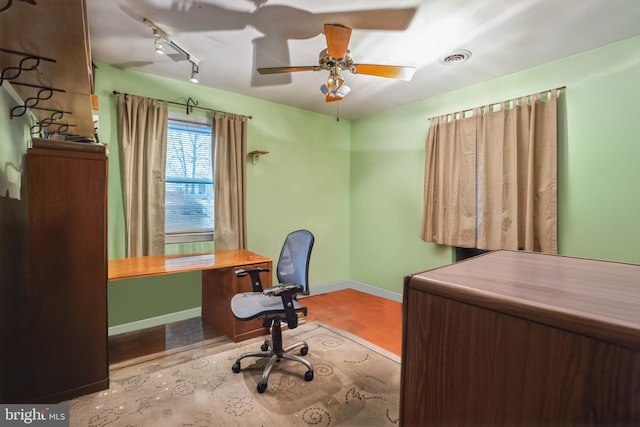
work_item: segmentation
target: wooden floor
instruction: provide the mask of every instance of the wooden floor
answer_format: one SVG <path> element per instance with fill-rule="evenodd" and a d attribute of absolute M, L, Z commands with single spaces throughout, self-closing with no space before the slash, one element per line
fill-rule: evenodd
<path fill-rule="evenodd" d="M 330 326 L 345 330 L 367 340 L 396 354 L 401 355 L 402 329 L 402 309 L 400 303 L 350 289 L 305 298 L 299 302 L 308 308 L 307 321 L 316 320 Z M 188 320 L 109 337 L 109 357 L 111 366 L 115 366 L 130 360 L 152 354 L 171 353 L 210 339 L 225 339 L 225 337 L 199 318 Z"/>
<path fill-rule="evenodd" d="M 401 303 L 350 289 L 305 298 L 299 302 L 308 308 L 307 319 L 314 320 L 348 331 L 396 354 L 401 355 L 402 333 L 402 307 Z"/>

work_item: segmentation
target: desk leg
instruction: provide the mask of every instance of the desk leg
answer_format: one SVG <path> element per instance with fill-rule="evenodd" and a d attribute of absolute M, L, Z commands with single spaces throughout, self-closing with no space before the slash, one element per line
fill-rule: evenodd
<path fill-rule="evenodd" d="M 268 333 L 259 319 L 244 321 L 236 319 L 231 312 L 231 299 L 237 292 L 251 292 L 251 284 L 248 277 L 235 277 L 235 270 L 242 268 L 250 268 L 261 267 L 271 269 L 271 263 L 260 264 L 236 266 L 237 267 L 202 271 L 202 318 L 220 332 L 224 334 L 235 342 L 237 342 Z M 263 274 L 263 284 L 266 288 L 271 286 L 271 274 Z"/>

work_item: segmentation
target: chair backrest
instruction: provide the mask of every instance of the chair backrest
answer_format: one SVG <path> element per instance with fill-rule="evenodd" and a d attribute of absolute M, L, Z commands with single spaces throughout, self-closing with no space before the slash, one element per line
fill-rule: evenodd
<path fill-rule="evenodd" d="M 297 284 L 303 286 L 303 294 L 309 295 L 308 278 L 309 263 L 311 252 L 314 242 L 314 237 L 312 233 L 307 230 L 298 230 L 288 234 L 282 247 L 277 266 L 277 277 L 280 284 Z"/>

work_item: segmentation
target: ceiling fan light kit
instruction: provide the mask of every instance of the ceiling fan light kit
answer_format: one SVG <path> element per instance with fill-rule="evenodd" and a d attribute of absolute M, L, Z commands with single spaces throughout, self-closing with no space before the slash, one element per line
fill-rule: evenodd
<path fill-rule="evenodd" d="M 322 50 L 319 55 L 319 65 L 313 66 L 292 66 L 261 68 L 257 70 L 260 74 L 270 74 L 309 71 L 328 70 L 329 74 L 326 84 L 321 85 L 320 90 L 326 97 L 326 102 L 341 101 L 351 90 L 344 82 L 342 72 L 346 70 L 354 74 L 361 74 L 410 81 L 415 71 L 415 67 L 396 66 L 373 64 L 355 64 L 348 48 L 352 30 L 348 27 L 338 24 L 325 24 L 324 26 L 327 48 Z"/>
<path fill-rule="evenodd" d="M 345 96 L 352 90 L 349 86 L 342 84 L 336 88 L 335 86 L 331 88 L 326 84 L 322 84 L 320 88 L 321 92 L 326 95 L 326 102 L 331 102 L 341 100 Z"/>

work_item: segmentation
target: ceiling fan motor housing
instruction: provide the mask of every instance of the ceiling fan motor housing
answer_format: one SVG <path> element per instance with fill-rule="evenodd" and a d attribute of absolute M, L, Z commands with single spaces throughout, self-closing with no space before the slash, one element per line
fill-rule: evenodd
<path fill-rule="evenodd" d="M 346 51 L 344 58 L 333 58 L 328 54 L 327 49 L 323 49 L 319 55 L 319 65 L 321 69 L 330 70 L 334 69 L 336 67 L 342 70 L 352 70 L 353 64 L 353 60 L 349 50 Z"/>

